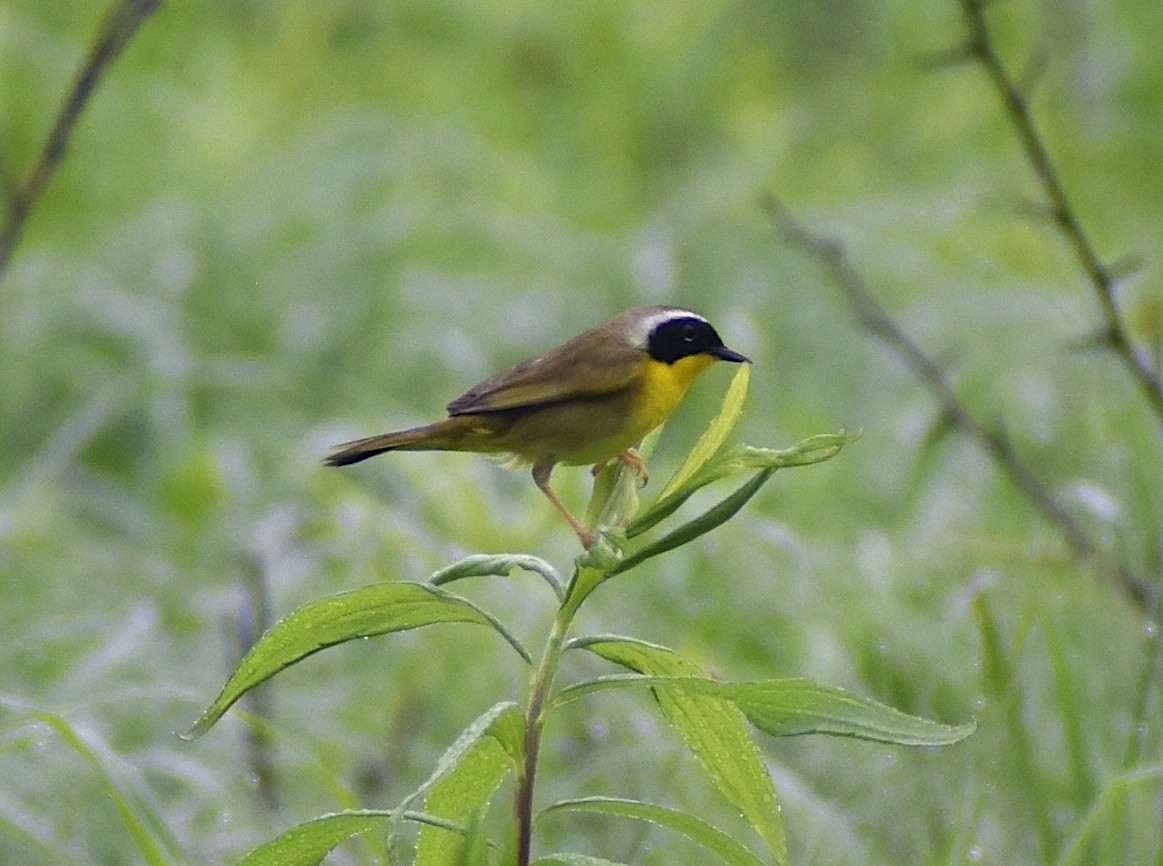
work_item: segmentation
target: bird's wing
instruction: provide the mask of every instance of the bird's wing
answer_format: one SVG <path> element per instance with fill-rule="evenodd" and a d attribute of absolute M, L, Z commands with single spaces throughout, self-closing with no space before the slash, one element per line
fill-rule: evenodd
<path fill-rule="evenodd" d="M 576 341 L 572 341 L 544 355 L 524 361 L 483 381 L 450 403 L 446 408 L 450 415 L 476 414 L 515 409 L 575 399 L 596 397 L 615 392 L 631 385 L 639 374 L 637 365 L 632 363 L 611 364 L 605 353 L 577 351 Z"/>

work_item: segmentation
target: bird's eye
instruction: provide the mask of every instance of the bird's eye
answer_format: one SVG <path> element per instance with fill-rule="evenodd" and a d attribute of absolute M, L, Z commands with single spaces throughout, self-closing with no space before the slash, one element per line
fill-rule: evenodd
<path fill-rule="evenodd" d="M 690 343 L 694 342 L 696 335 L 696 328 L 690 324 L 686 324 L 683 328 L 682 333 L 682 337 L 685 342 Z"/>

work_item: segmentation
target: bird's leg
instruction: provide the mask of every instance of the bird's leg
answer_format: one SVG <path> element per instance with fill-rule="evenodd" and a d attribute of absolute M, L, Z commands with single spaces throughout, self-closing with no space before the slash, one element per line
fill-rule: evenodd
<path fill-rule="evenodd" d="M 632 469 L 640 480 L 645 487 L 649 480 L 649 473 L 646 465 L 644 461 L 637 450 L 633 448 L 629 448 L 619 454 L 617 458 Z"/>
<path fill-rule="evenodd" d="M 589 550 L 597 542 L 598 534 L 587 530 L 569 510 L 550 487 L 549 482 L 550 475 L 555 465 L 555 460 L 551 458 L 544 458 L 534 464 L 532 471 L 533 479 L 536 485 L 565 519 L 577 535 L 584 549 Z"/>
<path fill-rule="evenodd" d="M 649 478 L 649 473 L 646 465 L 636 449 L 630 447 L 613 458 L 622 462 L 632 469 L 637 477 L 641 480 L 643 486 L 647 485 Z M 591 473 L 596 477 L 613 461 L 609 460 L 602 463 L 595 464 L 591 469 Z"/>

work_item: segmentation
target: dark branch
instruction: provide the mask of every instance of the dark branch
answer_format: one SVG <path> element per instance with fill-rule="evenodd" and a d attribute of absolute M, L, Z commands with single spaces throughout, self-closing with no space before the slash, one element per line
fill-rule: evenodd
<path fill-rule="evenodd" d="M 39 201 L 52 177 L 64 158 L 74 128 L 109 67 L 117 58 L 144 21 L 161 5 L 161 0 L 121 0 L 106 19 L 97 39 L 64 104 L 38 158 L 11 196 L 8 206 L 7 220 L 0 234 L 0 284 L 3 279 L 30 215 Z"/>
<path fill-rule="evenodd" d="M 963 403 L 938 364 L 895 323 L 869 290 L 837 241 L 812 234 L 802 225 L 782 202 L 772 196 L 769 206 L 781 231 L 797 246 L 821 264 L 841 291 L 864 329 L 887 345 L 923 383 L 937 401 L 943 421 L 966 436 L 986 452 L 1021 493 L 1062 535 L 1071 551 L 1103 574 L 1110 576 L 1140 612 L 1147 608 L 1149 592 L 1146 582 L 1099 548 L 1073 517 L 1054 498 L 1046 486 L 1020 456 L 1003 430 L 987 427 Z"/>
<path fill-rule="evenodd" d="M 1029 100 L 1001 59 L 986 21 L 984 0 L 959 0 L 968 31 L 967 51 L 984 70 L 999 96 L 1010 123 L 1018 135 L 1027 160 L 1042 190 L 1051 222 L 1074 252 L 1098 300 L 1106 342 L 1124 364 L 1148 400 L 1158 421 L 1163 425 L 1163 384 L 1145 353 L 1137 351 L 1129 335 L 1115 295 L 1119 275 L 1113 267 L 1104 263 L 1069 200 L 1041 133 L 1033 119 Z"/>

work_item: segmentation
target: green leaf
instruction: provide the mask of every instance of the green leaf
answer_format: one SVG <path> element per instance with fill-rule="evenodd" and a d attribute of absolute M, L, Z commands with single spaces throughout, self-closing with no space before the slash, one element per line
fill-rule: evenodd
<path fill-rule="evenodd" d="M 454 861 L 444 860 L 435 862 L 442 864 L 454 863 L 458 866 L 485 866 L 490 862 L 489 853 L 491 845 L 484 827 L 484 809 L 473 815 L 459 844 L 459 850 Z"/>
<path fill-rule="evenodd" d="M 669 808 L 628 799 L 597 797 L 589 797 L 558 802 L 546 808 L 538 815 L 538 819 L 557 811 L 580 811 L 635 819 L 649 822 L 677 832 L 700 845 L 728 866 L 764 866 L 763 862 L 746 848 L 726 834 L 702 820 L 691 815 Z"/>
<path fill-rule="evenodd" d="M 658 501 L 663 500 L 685 485 L 719 450 L 734 430 L 741 416 L 746 397 L 751 371 L 750 364 L 740 364 L 732 380 L 718 413 L 706 430 L 688 454 L 682 465 L 668 481 L 658 495 Z"/>
<path fill-rule="evenodd" d="M 1020 690 L 1015 672 L 1016 660 L 1020 658 L 1031 628 L 1032 614 L 1023 614 L 1009 649 L 1005 646 L 988 592 L 978 591 L 973 598 L 973 607 L 980 634 L 983 686 L 988 696 L 996 698 L 1002 711 L 1001 717 L 1008 735 L 1009 749 L 1007 757 L 1010 776 L 1028 790 L 1040 790 L 1045 786 L 1044 768 L 1034 743 L 1035 735 L 1030 729 L 1026 717 L 1024 696 Z M 1035 798 L 1030 803 L 1033 831 L 1043 852 L 1055 850 L 1055 836 L 1054 822 L 1047 798 Z"/>
<path fill-rule="evenodd" d="M 754 726 L 773 736 L 823 734 L 910 746 L 943 746 L 961 741 L 976 731 L 976 721 L 958 725 L 945 725 L 907 714 L 873 700 L 856 696 L 842 689 L 819 684 L 807 679 L 795 678 L 739 683 L 725 683 L 703 677 L 615 675 L 579 683 L 564 689 L 555 696 L 552 706 L 559 707 L 590 694 L 606 690 L 633 687 L 665 688 L 687 693 L 721 697 L 733 702 Z"/>
<path fill-rule="evenodd" d="M 55 713 L 28 708 L 15 702 L 2 700 L 5 705 L 49 727 L 69 745 L 96 773 L 106 794 L 135 843 L 143 861 L 151 866 L 170 866 L 172 861 L 160 847 L 150 828 L 142 819 L 93 751 L 67 720 Z M 178 850 L 171 840 L 169 847 L 173 851 Z"/>
<path fill-rule="evenodd" d="M 1057 624 L 1053 618 L 1047 616 L 1042 623 L 1048 657 L 1051 663 L 1058 702 L 1058 717 L 1061 721 L 1065 750 L 1071 771 L 1069 778 L 1070 785 L 1077 793 L 1077 802 L 1092 802 L 1099 784 L 1094 777 L 1089 758 L 1095 751 L 1093 744 L 1088 742 L 1084 722 L 1087 717 L 1085 696 L 1080 692 L 1080 683 L 1075 675 L 1070 652 L 1066 648 Z"/>
<path fill-rule="evenodd" d="M 622 862 L 618 862 L 576 853 L 553 853 L 540 858 L 534 862 L 532 866 L 630 866 Z"/>
<path fill-rule="evenodd" d="M 455 823 L 471 826 L 487 808 L 492 796 L 509 771 L 524 759 L 525 719 L 515 703 L 503 702 L 495 705 L 475 720 L 444 753 L 430 778 L 406 799 L 404 806 L 422 796 L 426 798 L 425 813 Z M 466 856 L 465 837 L 426 825 L 421 828 L 415 862 L 416 866 L 446 866 Z"/>
<path fill-rule="evenodd" d="M 491 707 L 471 723 L 442 755 L 429 778 L 407 798 L 406 804 L 427 794 L 438 782 L 455 768 L 476 743 L 489 739 L 499 744 L 512 763 L 517 764 L 523 761 L 525 738 L 525 720 L 518 706 L 512 702 L 499 702 Z"/>
<path fill-rule="evenodd" d="M 742 814 L 760 836 L 777 862 L 782 864 L 787 862 L 786 838 L 780 817 L 775 790 L 758 749 L 750 734 L 745 716 L 731 701 L 714 695 L 696 694 L 670 689 L 656 689 L 653 694 L 664 715 L 702 765 L 715 786 Z M 667 648 L 618 636 L 600 636 L 569 641 L 569 649 L 586 649 L 612 662 L 639 673 L 672 677 L 703 677 L 703 672 L 698 667 Z"/>
<path fill-rule="evenodd" d="M 1141 788 L 1155 789 L 1154 802 L 1163 794 L 1163 766 L 1144 767 L 1124 774 L 1111 780 L 1097 799 L 1090 806 L 1088 814 L 1079 824 L 1072 838 L 1062 851 L 1057 861 L 1057 866 L 1083 866 L 1104 860 L 1096 860 L 1094 847 L 1098 841 L 1111 837 L 1111 828 L 1119 826 L 1118 813 L 1121 808 L 1126 806 L 1131 794 Z M 1120 835 L 1114 835 L 1115 839 L 1125 838 Z"/>
<path fill-rule="evenodd" d="M 832 458 L 846 446 L 860 438 L 860 432 L 852 433 L 842 428 L 838 433 L 818 434 L 804 439 L 785 449 L 762 448 L 746 445 L 738 445 L 719 455 L 695 479 L 701 486 L 714 480 L 742 471 L 764 469 L 774 470 L 812 465 Z"/>
<path fill-rule="evenodd" d="M 478 554 L 469 556 L 435 573 L 428 581 L 433 585 L 440 586 L 460 579 L 481 576 L 508 576 L 513 569 L 517 568 L 540 575 L 550 586 L 558 597 L 559 602 L 564 600 L 565 594 L 563 582 L 559 572 L 548 562 L 535 556 L 524 554 Z"/>
<path fill-rule="evenodd" d="M 355 639 L 414 629 L 438 623 L 464 622 L 490 626 L 509 642 L 528 663 L 532 661 L 521 644 L 494 618 L 465 599 L 429 585 L 405 582 L 383 582 L 308 602 L 265 632 L 245 656 L 216 699 L 189 730 L 179 736 L 190 741 L 202 735 L 244 694 L 283 669 L 324 648 Z"/>
<path fill-rule="evenodd" d="M 335 847 L 353 836 L 369 831 L 380 825 L 386 826 L 395 816 L 395 812 L 372 810 L 356 810 L 325 815 L 291 828 L 278 836 L 252 849 L 238 866 L 316 866 Z"/>
<path fill-rule="evenodd" d="M 402 813 L 395 810 L 357 810 L 353 809 L 321 816 L 290 828 L 278 836 L 255 847 L 240 861 L 239 866 L 316 866 L 333 848 L 353 836 L 381 827 L 385 829 L 402 818 L 422 825 L 439 827 L 453 833 L 467 834 L 466 829 L 425 813 L 412 811 Z"/>
<path fill-rule="evenodd" d="M 944 746 L 964 740 L 977 729 L 974 721 L 959 725 L 946 725 L 910 715 L 873 700 L 857 696 L 840 688 L 823 685 L 807 679 L 791 678 L 764 681 L 722 684 L 721 693 L 736 704 L 756 727 L 773 736 L 788 736 L 808 734 L 826 734 L 910 746 Z"/>
<path fill-rule="evenodd" d="M 621 561 L 609 572 L 608 577 L 628 571 L 649 559 L 688 543 L 698 537 L 718 527 L 735 515 L 758 491 L 769 478 L 774 470 L 766 469 L 761 471 L 731 494 L 700 516 L 684 524 L 653 543 L 647 545 Z"/>
<path fill-rule="evenodd" d="M 827 460 L 834 456 L 846 445 L 859 437 L 842 430 L 835 434 L 820 434 L 803 440 L 787 449 L 767 449 L 744 445 L 739 445 L 717 455 L 702 467 L 680 487 L 660 497 L 646 512 L 630 523 L 626 530 L 627 538 L 636 537 L 668 517 L 701 488 L 717 481 L 745 471 L 775 470 L 810 465 Z"/>

